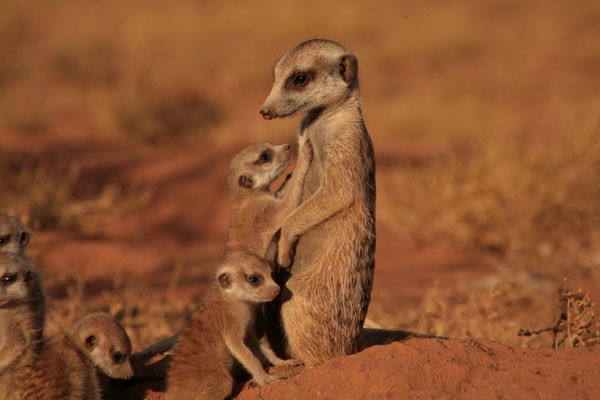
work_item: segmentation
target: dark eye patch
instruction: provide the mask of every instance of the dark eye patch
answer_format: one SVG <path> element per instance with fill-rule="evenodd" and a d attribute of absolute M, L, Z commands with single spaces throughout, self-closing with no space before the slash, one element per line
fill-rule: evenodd
<path fill-rule="evenodd" d="M 15 273 L 13 274 L 6 274 L 1 277 L 0 278 L 0 285 L 4 286 L 8 286 L 16 282 L 17 278 L 17 274 Z"/>
<path fill-rule="evenodd" d="M 118 351 L 116 351 L 112 353 L 112 359 L 114 363 L 120 364 L 124 362 L 125 362 L 126 358 L 127 358 L 126 355 Z"/>
<path fill-rule="evenodd" d="M 286 85 L 285 85 L 287 89 L 296 90 L 301 90 L 309 84 L 314 78 L 316 74 L 312 69 L 308 71 L 297 71 L 291 74 L 286 81 Z"/>
<path fill-rule="evenodd" d="M 4 236 L 0 236 L 0 246 L 3 246 L 7 244 L 10 240 L 10 235 L 2 235 Z"/>
<path fill-rule="evenodd" d="M 273 153 L 271 149 L 268 149 L 260 153 L 256 162 L 258 164 L 263 164 L 271 161 L 272 159 Z"/>
<path fill-rule="evenodd" d="M 248 276 L 247 277 L 247 281 L 253 286 L 258 286 L 260 285 L 262 281 L 262 277 L 258 275 L 250 275 Z"/>

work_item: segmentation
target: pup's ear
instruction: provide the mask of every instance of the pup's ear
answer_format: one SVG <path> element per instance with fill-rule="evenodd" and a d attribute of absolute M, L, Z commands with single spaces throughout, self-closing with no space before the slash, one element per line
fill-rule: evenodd
<path fill-rule="evenodd" d="M 251 178 L 245 175 L 241 175 L 238 180 L 240 186 L 246 188 L 252 188 L 253 184 L 253 182 Z"/>
<path fill-rule="evenodd" d="M 220 285 L 223 289 L 225 289 L 231 286 L 232 282 L 231 283 L 231 278 L 229 274 L 229 273 L 224 272 L 219 275 L 218 278 L 217 278 Z"/>
<path fill-rule="evenodd" d="M 349 85 L 353 84 L 357 80 L 358 72 L 358 65 L 357 60 L 355 56 L 351 54 L 345 54 L 340 57 L 339 64 L 339 70 L 340 74 L 346 83 Z"/>

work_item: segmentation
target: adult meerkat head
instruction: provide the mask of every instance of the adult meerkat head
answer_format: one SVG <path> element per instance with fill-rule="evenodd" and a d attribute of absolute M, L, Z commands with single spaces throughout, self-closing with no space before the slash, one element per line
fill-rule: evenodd
<path fill-rule="evenodd" d="M 280 293 L 280 288 L 271 276 L 272 272 L 271 268 L 267 262 L 257 256 L 249 254 L 245 254 L 234 257 L 230 257 L 218 267 L 216 274 L 218 285 L 227 294 L 241 300 L 253 303 L 267 302 L 272 300 Z"/>
<path fill-rule="evenodd" d="M 247 147 L 234 156 L 230 165 L 230 170 L 228 180 L 230 186 L 234 191 L 243 190 L 268 190 L 272 182 L 282 175 L 282 174 L 290 164 L 291 148 L 290 144 L 274 145 L 270 143 L 262 143 L 253 145 Z"/>
<path fill-rule="evenodd" d="M 0 252 L 8 252 L 16 254 L 23 254 L 25 248 L 29 242 L 30 236 L 24 225 L 17 219 L 5 213 L 0 213 Z"/>
<path fill-rule="evenodd" d="M 321 39 L 314 39 L 302 43 L 291 49 L 276 62 L 274 69 L 274 82 L 271 91 L 260 110 L 261 115 L 266 119 L 281 118 L 291 116 L 301 112 L 327 108 L 343 101 L 351 91 L 358 88 L 358 66 L 356 57 L 346 49 L 337 43 Z"/>
<path fill-rule="evenodd" d="M 71 336 L 77 345 L 86 355 L 97 368 L 109 377 L 120 379 L 130 379 L 133 375 L 133 371 L 130 363 L 131 347 L 130 339 L 122 326 L 110 315 L 106 313 L 92 313 L 79 320 L 75 325 Z"/>
<path fill-rule="evenodd" d="M 38 291 L 41 296 L 41 287 L 39 283 L 39 278 L 35 267 L 23 257 L 16 254 L 6 253 L 0 252 L 0 308 L 8 307 L 32 300 L 32 296 L 36 296 Z"/>

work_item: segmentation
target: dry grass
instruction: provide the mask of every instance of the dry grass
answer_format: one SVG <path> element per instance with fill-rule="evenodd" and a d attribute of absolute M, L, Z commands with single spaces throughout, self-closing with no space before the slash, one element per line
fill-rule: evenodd
<path fill-rule="evenodd" d="M 98 188 L 96 192 L 83 197 L 78 194 L 77 184 L 82 178 L 80 169 L 76 164 L 62 165 L 51 162 L 41 161 L 26 157 L 16 161 L 8 157 L 0 159 L 0 209 L 18 217 L 27 224 L 37 230 L 54 228 L 77 229 L 83 226 L 101 225 L 107 216 L 115 216 L 128 211 L 138 209 L 148 204 L 153 194 L 152 188 L 134 189 L 121 187 L 118 183 L 110 182 Z"/>

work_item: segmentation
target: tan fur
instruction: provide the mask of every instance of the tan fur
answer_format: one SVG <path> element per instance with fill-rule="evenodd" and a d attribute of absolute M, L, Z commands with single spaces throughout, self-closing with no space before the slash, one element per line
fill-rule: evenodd
<path fill-rule="evenodd" d="M 35 400 L 58 399 L 81 400 L 101 400 L 100 390 L 95 368 L 92 363 L 83 352 L 78 350 L 76 345 L 68 335 L 60 335 L 47 341 L 38 360 L 14 370 L 12 374 L 11 400 Z"/>
<path fill-rule="evenodd" d="M 36 358 L 41 352 L 43 344 L 44 304 L 44 296 L 38 273 L 34 266 L 24 257 L 14 254 L 0 252 L 0 377 L 7 371 Z"/>
<path fill-rule="evenodd" d="M 133 375 L 129 360 L 131 349 L 129 338 L 123 329 L 110 315 L 103 313 L 93 313 L 76 322 L 74 329 L 68 334 L 60 334 L 46 341 L 39 357 L 31 357 L 12 368 L 7 375 L 7 386 L 11 395 L 6 399 L 25 400 L 67 399 L 74 400 L 98 400 L 102 398 L 98 372 L 113 378 L 127 379 Z"/>
<path fill-rule="evenodd" d="M 279 286 L 271 279 L 271 269 L 261 258 L 244 254 L 230 256 L 217 269 L 215 282 L 206 297 L 203 306 L 193 314 L 182 330 L 174 348 L 173 360 L 168 374 L 166 398 L 171 400 L 186 399 L 222 399 L 230 395 L 233 387 L 233 380 L 231 372 L 236 358 L 253 377 L 255 382 L 261 386 L 280 379 L 280 377 L 267 374 L 257 356 L 261 350 L 254 333 L 255 304 L 270 301 L 279 294 Z"/>
<path fill-rule="evenodd" d="M 311 366 L 318 365 L 330 358 L 359 351 L 362 347 L 362 327 L 367 312 L 373 280 L 375 240 L 375 166 L 373 148 L 362 117 L 357 64 L 355 56 L 337 43 L 324 40 L 312 40 L 300 44 L 286 53 L 275 65 L 273 87 L 261 110 L 261 114 L 267 119 L 306 113 L 299 128 L 299 143 L 310 140 L 313 148 L 313 159 L 303 186 L 302 203 L 283 224 L 278 249 L 278 262 L 285 268 L 292 262 L 292 250 L 297 241 L 290 277 L 283 289 L 281 314 L 290 354 Z"/>
<path fill-rule="evenodd" d="M 299 204 L 302 191 L 302 183 L 310 166 L 311 152 L 311 147 L 307 146 L 300 152 L 296 168 L 292 177 L 285 185 L 286 188 L 275 195 L 268 190 L 270 186 L 285 170 L 289 164 L 290 158 L 290 145 L 275 146 L 269 143 L 261 143 L 246 147 L 235 156 L 230 165 L 230 171 L 228 179 L 232 194 L 231 208 L 226 254 L 242 252 L 264 257 L 272 237 L 282 223 Z M 265 155 L 269 158 L 266 162 L 260 159 Z"/>
<path fill-rule="evenodd" d="M 17 219 L 5 213 L 0 213 L 0 252 L 6 252 L 23 255 L 26 247 L 29 242 L 30 236 L 24 225 Z"/>

